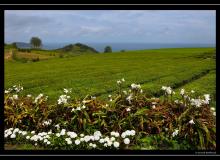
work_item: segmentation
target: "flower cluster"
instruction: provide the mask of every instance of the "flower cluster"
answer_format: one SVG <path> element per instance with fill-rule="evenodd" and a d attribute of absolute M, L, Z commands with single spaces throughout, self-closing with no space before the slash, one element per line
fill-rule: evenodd
<path fill-rule="evenodd" d="M 123 77 L 122 79 L 117 81 L 118 86 L 119 85 L 123 83 L 121 82 L 125 82 L 125 79 Z"/>
<path fill-rule="evenodd" d="M 64 129 L 57 133 L 52 133 L 52 131 L 46 132 L 41 132 L 37 134 L 33 130 L 32 132 L 22 131 L 17 128 L 10 128 L 6 130 L 5 129 L 4 136 L 5 138 L 14 139 L 18 136 L 19 136 L 25 140 L 28 141 L 33 142 L 35 146 L 36 145 L 41 144 L 49 146 L 52 145 L 57 142 L 62 140 L 67 143 L 66 144 L 66 145 L 71 147 L 76 146 L 91 148 L 97 148 L 102 149 L 103 147 L 106 148 L 106 147 L 113 148 L 111 147 L 118 149 L 120 145 L 120 142 L 123 142 L 124 144 L 129 145 L 131 140 L 127 137 L 129 136 L 131 137 L 135 135 L 135 131 L 133 130 L 128 130 L 122 133 L 121 138 L 122 136 L 123 140 L 120 139 L 120 134 L 117 132 L 113 131 L 109 134 L 112 136 L 105 136 L 99 131 L 95 131 L 92 135 L 88 135 L 80 134 L 78 137 L 77 133 L 69 131 L 68 132 Z"/>
<path fill-rule="evenodd" d="M 66 104 L 68 100 L 69 98 L 70 100 L 70 96 L 65 95 L 61 95 L 58 100 L 57 99 L 58 104 Z"/>
<path fill-rule="evenodd" d="M 141 89 L 141 88 L 140 84 L 133 84 L 135 83 L 131 84 L 131 89 L 133 90 L 137 90 Z"/>
<path fill-rule="evenodd" d="M 161 89 L 165 91 L 165 94 L 169 95 L 174 94 L 176 93 L 171 89 L 173 88 L 165 86 L 164 86 L 163 85 Z"/>
<path fill-rule="evenodd" d="M 64 93 L 67 93 L 65 94 L 70 93 L 72 92 L 72 88 L 68 89 L 64 88 Z"/>
<path fill-rule="evenodd" d="M 177 136 L 179 132 L 179 130 L 175 129 L 175 130 L 172 134 L 173 137 Z"/>
<path fill-rule="evenodd" d="M 6 90 L 5 91 L 4 93 L 7 94 L 13 91 L 15 91 L 17 93 L 21 92 L 23 89 L 23 85 L 22 87 L 19 83 L 18 87 L 17 85 L 14 85 L 13 87 Z"/>
<path fill-rule="evenodd" d="M 35 98 L 34 103 L 41 103 L 43 100 L 47 100 L 48 97 L 46 95 L 45 99 L 43 97 L 45 96 L 41 93 Z"/>
<path fill-rule="evenodd" d="M 81 110 L 86 108 L 85 104 L 81 105 L 77 106 L 79 107 L 73 108 L 72 108 L 71 112 L 80 111 L 81 111 Z"/>
<path fill-rule="evenodd" d="M 206 105 L 210 103 L 208 102 L 212 99 L 210 99 L 210 95 L 208 94 L 204 94 L 205 99 L 199 99 L 201 98 L 196 99 L 192 98 L 191 100 L 189 97 L 192 106 L 201 107 L 201 105 L 206 104 Z"/>
<path fill-rule="evenodd" d="M 48 126 L 51 125 L 52 121 L 50 118 L 48 121 L 43 121 L 42 125 L 44 126 Z"/>
<path fill-rule="evenodd" d="M 9 98 L 9 99 L 14 100 L 18 100 L 19 99 L 17 94 L 15 94 L 10 97 Z"/>

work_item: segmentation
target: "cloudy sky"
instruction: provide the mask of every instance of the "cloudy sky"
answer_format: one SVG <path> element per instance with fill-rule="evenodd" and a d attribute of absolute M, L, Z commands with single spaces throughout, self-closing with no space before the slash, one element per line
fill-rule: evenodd
<path fill-rule="evenodd" d="M 43 42 L 50 43 L 58 43 L 62 42 L 66 43 L 85 42 L 124 42 L 169 43 L 202 43 L 215 44 L 216 36 L 216 12 L 211 10 L 205 10 L 201 11 L 197 10 L 170 10 L 166 11 L 158 10 L 85 10 L 61 10 L 57 11 L 53 10 L 49 11 L 45 10 L 43 11 L 39 10 L 17 11 L 9 10 L 5 12 L 5 43 L 18 42 L 28 42 L 32 36 L 37 36 L 41 38 Z"/>

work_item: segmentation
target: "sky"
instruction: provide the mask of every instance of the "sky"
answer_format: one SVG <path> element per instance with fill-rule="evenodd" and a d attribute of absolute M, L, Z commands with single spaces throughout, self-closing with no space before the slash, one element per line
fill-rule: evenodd
<path fill-rule="evenodd" d="M 5 43 L 18 42 L 29 42 L 32 36 L 40 37 L 43 43 L 60 43 L 93 42 L 100 43 L 105 42 L 126 43 L 130 42 L 143 43 L 176 43 L 209 44 L 215 44 L 216 38 L 216 12 L 213 10 L 5 10 Z"/>

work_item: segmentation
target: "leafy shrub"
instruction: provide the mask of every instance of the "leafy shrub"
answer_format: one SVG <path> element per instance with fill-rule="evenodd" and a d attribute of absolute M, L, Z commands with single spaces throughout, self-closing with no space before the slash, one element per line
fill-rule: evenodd
<path fill-rule="evenodd" d="M 216 135 L 215 108 L 209 106 L 211 100 L 208 94 L 198 97 L 192 93 L 188 94 L 183 88 L 180 92 L 181 99 L 173 99 L 174 92 L 171 87 L 162 86 L 162 90 L 164 97 L 160 99 L 158 98 L 152 98 L 145 95 L 139 84 L 131 84 L 130 91 L 122 90 L 125 79 L 117 80 L 118 92 L 114 95 L 109 95 L 109 101 L 105 102 L 99 100 L 95 97 L 91 96 L 87 96 L 82 99 L 71 99 L 70 94 L 72 89 L 64 89 L 64 94 L 59 97 L 56 104 L 48 104 L 46 95 L 40 94 L 35 98 L 30 95 L 23 97 L 17 94 L 24 89 L 20 86 L 14 86 L 5 91 L 5 98 L 4 102 L 5 108 L 4 112 L 5 116 L 5 137 L 7 142 L 12 143 L 18 143 L 25 141 L 51 149 L 115 149 L 179 149 L 197 149 L 208 150 L 216 148 Z M 97 131 L 104 134 L 98 137 L 96 142 L 85 143 L 85 134 L 91 137 Z M 42 138 L 42 136 L 30 133 L 32 130 L 41 134 L 50 133 L 49 138 Z M 73 136 L 66 134 L 70 130 L 72 135 L 83 133 L 84 136 Z M 114 136 L 117 132 L 117 136 L 110 141 L 108 135 Z M 97 141 L 106 137 L 106 142 L 100 143 Z M 38 143 L 35 142 L 36 137 L 41 139 Z M 14 128 L 18 128 L 16 132 L 20 132 L 19 134 L 15 134 Z M 27 135 L 31 136 L 29 138 L 25 137 Z M 75 146 L 71 144 L 75 142 Z"/>

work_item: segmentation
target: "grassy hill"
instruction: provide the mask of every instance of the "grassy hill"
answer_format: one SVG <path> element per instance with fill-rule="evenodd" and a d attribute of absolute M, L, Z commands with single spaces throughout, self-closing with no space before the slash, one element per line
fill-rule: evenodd
<path fill-rule="evenodd" d="M 91 53 L 97 53 L 99 52 L 95 50 L 95 49 L 84 44 L 78 43 L 74 44 L 71 44 L 59 49 L 57 49 L 54 51 L 65 52 L 74 54 L 78 54 Z"/>
<path fill-rule="evenodd" d="M 186 85 L 195 90 L 201 93 L 210 93 L 214 98 L 215 92 L 215 70 L 216 68 L 214 48 L 180 48 L 178 49 L 161 49 L 149 50 L 131 51 L 115 53 L 101 54 L 90 54 L 60 59 L 61 58 L 52 58 L 45 61 L 41 61 L 33 63 L 22 63 L 15 61 L 5 61 L 5 89 L 17 84 L 20 84 L 24 86 L 25 90 L 23 94 L 32 94 L 36 97 L 39 93 L 43 93 L 49 96 L 49 101 L 56 101 L 61 93 L 62 95 L 63 88 L 72 88 L 72 96 L 77 98 L 86 96 L 87 94 L 104 97 L 104 98 L 116 90 L 116 81 L 124 77 L 126 81 L 124 87 L 122 88 L 127 89 L 131 83 L 140 83 L 145 92 L 152 95 L 160 96 L 160 89 L 163 84 L 177 89 Z"/>

